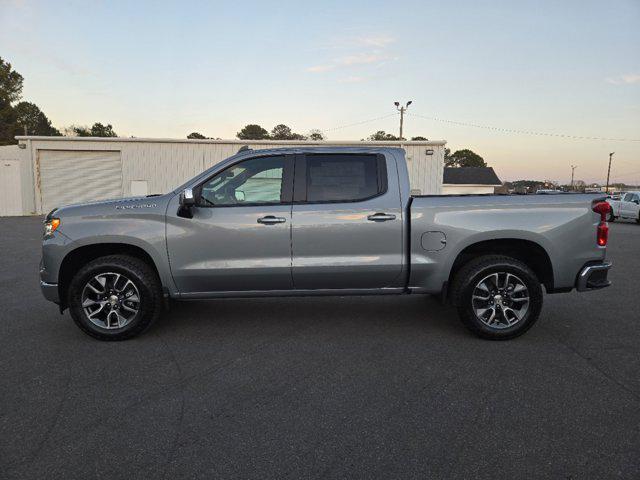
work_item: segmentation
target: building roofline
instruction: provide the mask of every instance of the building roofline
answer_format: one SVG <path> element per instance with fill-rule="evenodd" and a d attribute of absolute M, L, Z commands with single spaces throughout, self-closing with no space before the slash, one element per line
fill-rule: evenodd
<path fill-rule="evenodd" d="M 463 187 L 487 187 L 498 186 L 502 186 L 502 184 L 501 183 L 493 184 L 482 184 L 478 183 L 472 184 L 465 184 L 447 183 L 443 183 L 442 186 Z"/>
<path fill-rule="evenodd" d="M 91 142 L 115 142 L 120 143 L 127 142 L 150 143 L 192 143 L 215 144 L 226 144 L 245 145 L 249 144 L 258 145 L 270 145 L 274 144 L 281 145 L 332 146 L 361 144 L 366 145 L 395 146 L 445 146 L 446 140 L 424 141 L 366 141 L 355 140 L 333 141 L 280 140 L 239 140 L 187 139 L 165 138 L 138 138 L 116 137 L 75 137 L 53 136 L 16 136 L 17 141 L 24 141 L 28 140 L 37 141 L 68 141 Z"/>

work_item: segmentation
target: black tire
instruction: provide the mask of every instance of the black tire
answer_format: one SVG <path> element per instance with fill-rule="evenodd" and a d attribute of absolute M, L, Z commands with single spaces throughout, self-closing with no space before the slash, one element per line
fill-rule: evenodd
<path fill-rule="evenodd" d="M 80 329 L 92 337 L 105 341 L 118 341 L 131 338 L 145 331 L 160 315 L 162 308 L 162 290 L 160 281 L 154 269 L 145 262 L 135 257 L 124 255 L 111 255 L 98 258 L 88 263 L 77 272 L 71 281 L 67 293 L 68 305 L 73 320 Z M 136 302 L 137 312 L 133 314 L 128 322 L 121 327 L 119 320 L 116 327 L 97 326 L 89 317 L 82 305 L 82 296 L 89 281 L 101 274 L 108 275 L 112 273 L 121 276 L 134 284 L 140 302 Z M 105 307 L 111 309 L 111 305 Z"/>
<path fill-rule="evenodd" d="M 537 321 L 543 304 L 543 294 L 541 284 L 534 272 L 525 264 L 511 257 L 498 255 L 486 255 L 471 260 L 460 269 L 455 276 L 452 288 L 452 300 L 457 309 L 459 317 L 465 326 L 474 333 L 483 338 L 493 340 L 507 340 L 523 334 Z M 487 285 L 481 282 L 489 277 L 493 280 L 495 274 L 502 275 L 505 284 L 515 277 L 527 290 L 528 300 L 525 311 L 519 319 L 512 324 L 505 320 L 508 312 L 512 319 L 518 318 L 514 310 L 514 305 L 523 305 L 523 299 L 518 299 L 513 289 L 504 288 L 509 291 L 505 301 L 500 294 L 499 307 L 497 297 L 487 291 L 487 301 L 492 303 L 488 312 L 490 318 L 493 312 L 498 318 L 491 326 L 482 321 L 476 314 L 476 309 L 473 302 L 481 302 L 485 300 L 474 300 L 474 290 L 478 294 L 483 292 L 479 288 Z"/>
<path fill-rule="evenodd" d="M 608 222 L 615 222 L 616 218 L 614 215 L 612 209 L 609 213 L 608 218 Z"/>

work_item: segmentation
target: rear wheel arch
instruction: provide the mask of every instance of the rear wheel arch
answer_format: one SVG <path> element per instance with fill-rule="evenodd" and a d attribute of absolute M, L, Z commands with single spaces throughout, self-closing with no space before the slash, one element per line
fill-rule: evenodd
<path fill-rule="evenodd" d="M 58 276 L 58 290 L 62 308 L 66 308 L 67 291 L 70 283 L 76 273 L 86 264 L 98 258 L 113 255 L 124 255 L 140 259 L 151 267 L 162 284 L 162 277 L 159 272 L 158 267 L 152 256 L 145 250 L 141 247 L 135 245 L 123 243 L 99 243 L 81 246 L 71 251 L 66 255 L 61 263 Z"/>
<path fill-rule="evenodd" d="M 503 238 L 481 241 L 477 242 L 467 246 L 458 254 L 449 272 L 448 285 L 451 285 L 453 280 L 460 269 L 466 264 L 478 257 L 488 255 L 498 255 L 511 257 L 523 263 L 533 270 L 540 282 L 544 285 L 548 293 L 554 289 L 554 279 L 553 266 L 549 255 L 545 248 L 538 243 L 533 241 L 515 238 Z"/>

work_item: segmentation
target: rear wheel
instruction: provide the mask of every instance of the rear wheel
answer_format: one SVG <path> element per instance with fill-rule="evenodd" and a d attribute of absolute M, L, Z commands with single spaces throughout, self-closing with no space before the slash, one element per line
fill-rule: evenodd
<path fill-rule="evenodd" d="M 461 268 L 455 277 L 452 294 L 460 318 L 466 327 L 481 337 L 494 340 L 503 340 L 516 337 L 526 332 L 538 319 L 542 306 L 542 287 L 534 272 L 525 264 L 511 257 L 494 255 L 487 255 L 472 260 Z"/>
<path fill-rule="evenodd" d="M 162 306 L 162 293 L 160 283 L 156 273 L 148 264 L 137 258 L 123 255 L 114 255 L 99 258 L 90 262 L 78 271 L 70 283 L 68 293 L 68 302 L 71 315 L 76 324 L 86 333 L 101 340 L 124 340 L 140 334 L 153 323 L 160 313 Z"/>

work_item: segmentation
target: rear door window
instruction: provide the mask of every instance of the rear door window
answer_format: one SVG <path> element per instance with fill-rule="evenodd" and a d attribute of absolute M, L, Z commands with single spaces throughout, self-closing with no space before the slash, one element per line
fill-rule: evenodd
<path fill-rule="evenodd" d="M 386 190 L 386 170 L 383 157 L 375 154 L 313 154 L 305 156 L 306 164 L 306 177 L 305 182 L 306 198 L 300 199 L 309 202 L 348 202 L 359 201 L 374 197 Z"/>

